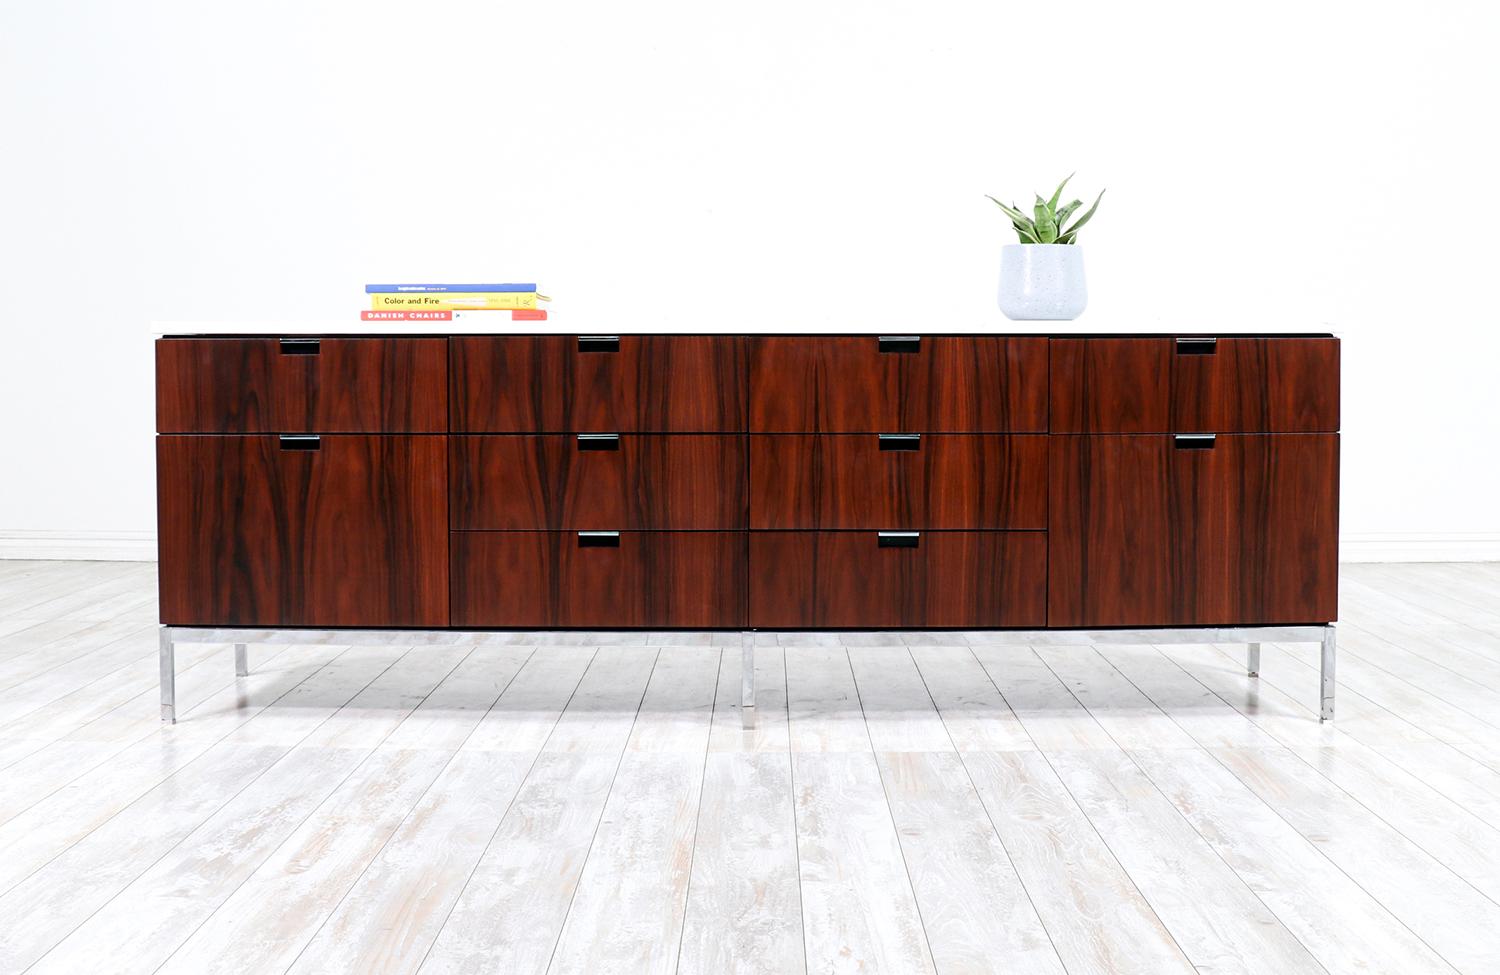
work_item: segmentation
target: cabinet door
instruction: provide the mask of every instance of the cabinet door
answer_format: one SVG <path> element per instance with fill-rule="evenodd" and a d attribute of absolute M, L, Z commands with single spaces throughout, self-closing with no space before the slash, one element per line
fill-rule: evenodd
<path fill-rule="evenodd" d="M 757 529 L 993 529 L 1042 530 L 1046 529 L 1047 437 L 1040 435 L 924 434 L 879 435 L 869 434 L 757 434 L 751 436 L 751 527 Z"/>
<path fill-rule="evenodd" d="M 161 620 L 165 624 L 220 626 L 439 627 L 448 625 L 446 436 L 341 436 L 297 438 L 270 436 L 162 436 L 157 439 Z"/>
<path fill-rule="evenodd" d="M 1047 428 L 1047 340 L 1043 338 L 955 337 L 882 337 L 873 336 L 757 337 L 750 339 L 750 431 L 759 433 L 950 432 L 1045 432 Z"/>
<path fill-rule="evenodd" d="M 443 338 L 298 338 L 276 339 L 166 338 L 156 342 L 158 433 L 264 433 L 445 432 L 447 428 L 447 340 Z"/>
<path fill-rule="evenodd" d="M 1223 435 L 1055 436 L 1050 439 L 1049 627 L 1298 624 L 1325 623 L 1337 618 L 1338 438 L 1336 434 Z"/>
<path fill-rule="evenodd" d="M 746 527 L 745 441 L 743 435 L 575 435 L 547 435 L 477 435 L 452 437 L 452 528 L 459 530 L 738 530 Z"/>
<path fill-rule="evenodd" d="M 768 531 L 750 533 L 750 626 L 772 628 L 953 628 L 1040 627 L 1046 622 L 1046 535 L 1041 532 L 932 532 L 908 533 Z"/>
<path fill-rule="evenodd" d="M 672 335 L 601 337 L 517 335 L 453 337 L 450 348 L 453 382 L 453 431 L 474 433 L 531 432 L 741 432 L 745 426 L 744 337 Z"/>

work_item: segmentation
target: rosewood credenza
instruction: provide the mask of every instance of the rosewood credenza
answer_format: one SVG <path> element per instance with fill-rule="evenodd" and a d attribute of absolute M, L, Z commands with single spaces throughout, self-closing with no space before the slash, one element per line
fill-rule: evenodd
<path fill-rule="evenodd" d="M 156 342 L 158 506 L 164 716 L 174 719 L 172 645 L 185 639 L 235 643 L 270 641 L 474 642 L 498 630 L 611 629 L 777 630 L 939 628 L 1003 631 L 988 638 L 1033 643 L 1062 638 L 1138 642 L 1248 642 L 1253 674 L 1261 641 L 1322 643 L 1322 717 L 1331 717 L 1337 586 L 1339 342 L 1330 335 L 453 335 L 166 336 Z"/>

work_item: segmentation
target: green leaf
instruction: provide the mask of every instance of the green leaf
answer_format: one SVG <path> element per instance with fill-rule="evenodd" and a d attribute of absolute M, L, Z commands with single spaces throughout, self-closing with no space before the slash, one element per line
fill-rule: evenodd
<path fill-rule="evenodd" d="M 1033 231 L 1020 223 L 1013 221 L 1012 225 L 1017 232 L 1021 243 L 1038 243 Z"/>
<path fill-rule="evenodd" d="M 1036 235 L 1040 243 L 1055 243 L 1058 236 L 1058 226 L 1054 211 L 1050 209 L 1046 202 L 1037 194 L 1035 208 L 1035 219 Z"/>
<path fill-rule="evenodd" d="M 1057 211 L 1057 221 L 1060 228 L 1064 225 L 1068 217 L 1078 208 L 1082 206 L 1082 201 L 1075 199 Z"/>
<path fill-rule="evenodd" d="M 1095 213 L 1104 193 L 1102 190 L 1094 204 L 1074 224 L 1061 234 L 1061 237 L 1067 239 L 1059 241 L 1065 243 L 1075 243 L 1078 230 L 1088 222 Z"/>
<path fill-rule="evenodd" d="M 988 198 L 1003 210 L 1013 221 L 1030 226 L 1032 222 L 1031 218 L 1014 206 L 1008 206 L 992 196 L 988 196 Z"/>
<path fill-rule="evenodd" d="M 1061 197 L 1063 190 L 1067 184 L 1076 173 L 1075 173 L 1064 179 L 1051 198 L 1048 205 L 1050 210 L 1056 212 L 1058 203 Z M 1061 218 L 1059 218 L 1059 226 L 1061 223 Z"/>

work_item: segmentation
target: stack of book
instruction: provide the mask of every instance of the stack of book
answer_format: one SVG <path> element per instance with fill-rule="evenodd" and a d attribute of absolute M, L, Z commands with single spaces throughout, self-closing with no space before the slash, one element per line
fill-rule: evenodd
<path fill-rule="evenodd" d="M 451 320 L 454 312 L 493 312 L 518 321 L 546 320 L 547 311 L 539 307 L 539 302 L 550 300 L 538 292 L 534 283 L 493 283 L 489 284 L 367 284 L 364 289 L 370 298 L 371 308 L 361 312 L 361 320 Z"/>

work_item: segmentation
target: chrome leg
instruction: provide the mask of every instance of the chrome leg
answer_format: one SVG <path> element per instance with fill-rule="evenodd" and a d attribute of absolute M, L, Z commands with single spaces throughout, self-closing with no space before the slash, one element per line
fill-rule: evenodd
<path fill-rule="evenodd" d="M 234 643 L 235 667 L 235 672 L 237 676 L 243 677 L 249 675 L 247 645 L 243 643 Z"/>
<path fill-rule="evenodd" d="M 747 729 L 754 727 L 755 717 L 755 677 L 754 673 L 755 653 L 755 636 L 753 632 L 746 631 L 741 633 L 742 649 L 742 692 L 741 696 L 742 726 Z"/>
<path fill-rule="evenodd" d="M 1261 647 L 1260 643 L 1249 643 L 1247 657 L 1247 672 L 1249 677 L 1258 677 L 1261 663 Z"/>
<path fill-rule="evenodd" d="M 1336 635 L 1336 627 L 1331 624 L 1324 628 L 1321 643 L 1321 685 L 1320 722 L 1332 721 L 1334 714 Z"/>
<path fill-rule="evenodd" d="M 175 668 L 173 639 L 170 627 L 162 626 L 159 630 L 159 645 L 161 716 L 163 721 L 174 724 L 176 720 L 175 707 Z"/>

